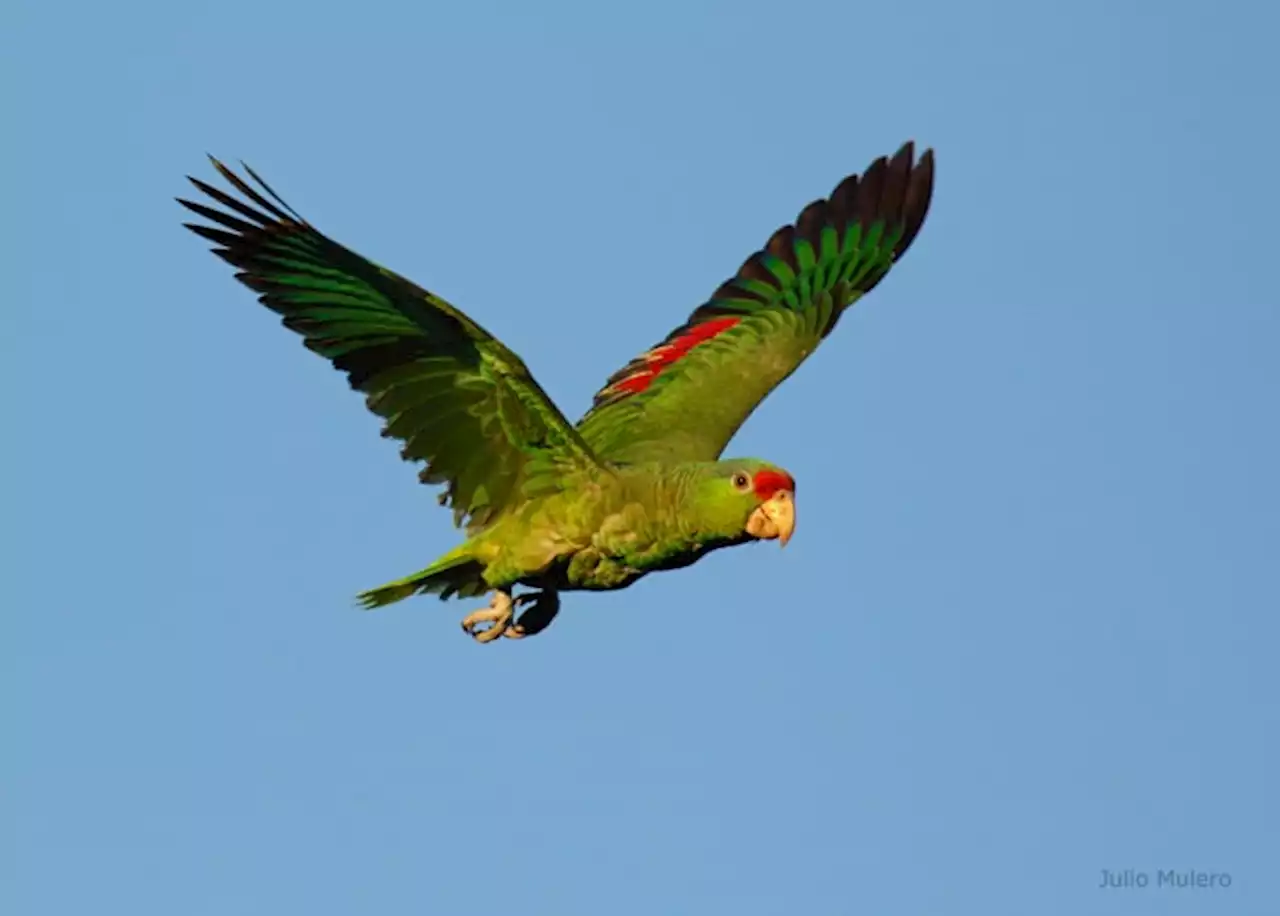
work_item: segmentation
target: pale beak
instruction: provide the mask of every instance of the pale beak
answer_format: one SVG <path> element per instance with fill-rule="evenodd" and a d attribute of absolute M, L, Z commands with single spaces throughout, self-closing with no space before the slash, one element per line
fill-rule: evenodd
<path fill-rule="evenodd" d="M 767 501 L 754 510 L 747 521 L 746 532 L 753 537 L 764 540 L 777 539 L 784 548 L 791 538 L 795 528 L 795 503 L 793 493 L 788 490 L 779 490 Z"/>

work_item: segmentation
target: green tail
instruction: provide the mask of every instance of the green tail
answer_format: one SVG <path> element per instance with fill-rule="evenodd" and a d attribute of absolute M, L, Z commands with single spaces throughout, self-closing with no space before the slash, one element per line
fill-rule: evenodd
<path fill-rule="evenodd" d="M 388 605 L 418 594 L 438 593 L 442 600 L 455 596 L 466 598 L 482 595 L 491 588 L 483 579 L 484 566 L 465 551 L 466 545 L 462 545 L 457 549 L 445 555 L 430 566 L 409 576 L 361 593 L 358 598 L 364 609 L 372 609 Z"/>

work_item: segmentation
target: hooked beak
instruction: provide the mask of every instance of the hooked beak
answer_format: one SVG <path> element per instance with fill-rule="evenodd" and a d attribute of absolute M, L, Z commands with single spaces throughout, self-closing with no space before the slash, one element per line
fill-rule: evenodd
<path fill-rule="evenodd" d="M 786 490 L 779 490 L 767 501 L 756 508 L 748 518 L 745 532 L 756 538 L 766 540 L 777 539 L 782 547 L 786 546 L 795 530 L 795 505 L 793 492 Z"/>

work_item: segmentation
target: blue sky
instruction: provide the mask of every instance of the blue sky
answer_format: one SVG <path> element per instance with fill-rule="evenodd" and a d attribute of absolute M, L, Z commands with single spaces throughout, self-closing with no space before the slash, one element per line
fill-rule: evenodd
<path fill-rule="evenodd" d="M 846 914 L 1272 914 L 1280 910 L 1276 673 L 1280 304 L 1275 285 L 1277 13 L 1259 3 L 1018 2 L 569 4 L 19 3 L 5 13 L 7 285 L 4 678 L 2 909 L 27 916 L 86 914 Z M 181 223 L 185 173 L 211 177 L 204 152 L 247 161 L 317 227 L 462 306 L 524 357 L 567 414 L 578 416 L 607 375 L 665 334 L 803 205 L 909 137 L 938 151 L 932 216 L 901 266 L 749 421 L 729 451 L 776 460 L 798 478 L 799 528 L 790 547 L 744 546 L 613 595 L 568 595 L 560 620 L 539 639 L 479 648 L 456 628 L 471 603 L 420 599 L 370 614 L 354 610 L 354 593 L 425 565 L 458 536 L 339 375 L 300 347 Z M 1099 890 L 1100 869 L 1227 871 L 1229 890 Z"/>

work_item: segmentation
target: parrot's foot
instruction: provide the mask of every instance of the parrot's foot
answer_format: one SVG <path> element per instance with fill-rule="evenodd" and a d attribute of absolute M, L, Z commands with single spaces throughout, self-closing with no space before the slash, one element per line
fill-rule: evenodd
<path fill-rule="evenodd" d="M 508 630 L 513 618 L 513 599 L 509 593 L 499 591 L 495 593 L 488 608 L 478 610 L 464 617 L 461 623 L 462 629 L 480 643 L 487 643 L 500 637 Z M 477 628 L 484 623 L 490 623 L 489 627 L 485 629 Z"/>
<path fill-rule="evenodd" d="M 479 643 L 487 643 L 504 636 L 515 639 L 537 634 L 549 626 L 559 611 L 559 593 L 547 590 L 541 592 L 523 595 L 514 600 L 509 593 L 499 591 L 495 593 L 488 608 L 478 610 L 466 616 L 461 623 L 463 629 Z M 518 621 L 514 621 L 514 604 L 533 606 L 521 614 Z M 481 629 L 479 625 L 488 623 L 489 627 Z"/>
<path fill-rule="evenodd" d="M 507 627 L 504 636 L 515 639 L 538 634 L 549 626 L 558 613 L 560 605 L 558 592 L 545 590 L 541 592 L 522 595 L 515 600 L 519 605 L 532 604 L 532 608 L 523 612 L 515 623 Z"/>

